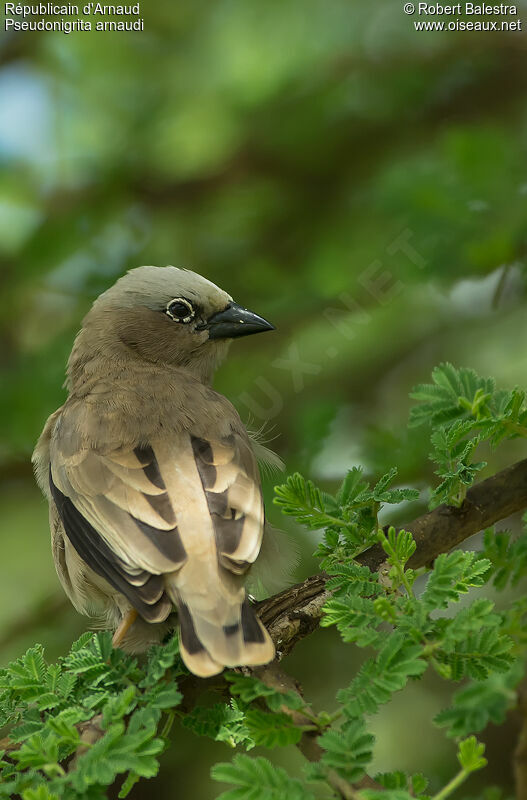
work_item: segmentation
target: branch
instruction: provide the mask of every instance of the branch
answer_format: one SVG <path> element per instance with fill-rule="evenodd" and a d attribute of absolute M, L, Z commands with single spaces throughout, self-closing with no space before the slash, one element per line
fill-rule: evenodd
<path fill-rule="evenodd" d="M 441 553 L 446 552 L 481 530 L 527 507 L 527 458 L 474 486 L 469 490 L 462 506 L 458 508 L 443 505 L 405 525 L 405 529 L 413 533 L 418 548 L 408 563 L 414 569 L 427 565 Z M 276 645 L 279 658 L 290 651 L 299 640 L 317 628 L 322 614 L 322 608 L 331 593 L 326 589 L 327 575 L 318 574 L 258 604 L 257 609 L 260 617 L 268 629 Z M 210 687 L 228 693 L 228 687 L 221 675 L 207 681 L 189 675 L 180 686 L 184 696 L 181 708 L 193 707 L 197 697 Z M 77 726 L 81 737 L 81 743 L 73 758 L 69 768 L 73 770 L 80 755 L 104 734 L 100 714 Z M 261 680 L 281 691 L 292 687 L 301 694 L 301 688 L 274 663 L 250 670 Z M 367 787 L 380 788 L 367 776 L 358 784 L 349 784 L 333 772 L 328 777 L 331 786 L 343 800 L 356 800 L 358 790 Z M 519 800 L 527 800 L 525 790 L 527 770 L 525 766 L 527 726 L 523 730 L 515 756 L 516 776 Z M 309 761 L 318 761 L 323 751 L 318 742 L 319 731 L 304 731 L 298 747 Z M 373 570 L 378 570 L 385 561 L 385 552 L 377 545 L 358 556 L 357 561 Z M 303 725 L 310 722 L 308 717 L 284 707 L 284 712 L 289 714 L 295 724 Z M 20 747 L 20 743 L 12 743 L 7 736 L 0 744 L 7 754 Z"/>
<path fill-rule="evenodd" d="M 103 716 L 99 713 L 92 718 L 84 722 L 79 723 L 76 727 L 80 735 L 80 744 L 75 753 L 68 766 L 68 771 L 73 771 L 76 767 L 78 763 L 78 759 L 95 743 L 104 736 L 105 732 L 101 726 Z"/>
<path fill-rule="evenodd" d="M 471 536 L 499 521 L 527 507 L 527 458 L 474 485 L 468 492 L 463 505 L 459 508 L 443 505 L 405 525 L 404 529 L 412 532 L 418 547 L 407 565 L 415 569 L 431 563 L 439 554 L 447 552 Z M 270 632 L 280 657 L 288 653 L 300 639 L 314 631 L 318 626 L 322 613 L 322 608 L 331 595 L 325 588 L 327 576 L 320 574 L 311 577 L 258 604 L 257 608 L 259 616 Z M 357 557 L 357 561 L 375 571 L 379 569 L 386 557 L 380 545 L 376 545 Z"/>
<path fill-rule="evenodd" d="M 278 666 L 278 662 L 274 661 L 265 666 L 247 669 L 248 674 L 252 674 L 264 683 L 279 692 L 294 691 L 303 698 L 303 690 L 298 682 L 287 674 Z M 329 770 L 327 778 L 328 782 L 342 800 L 356 800 L 360 788 L 374 788 L 378 790 L 382 790 L 381 786 L 373 781 L 369 776 L 365 776 L 359 783 L 353 785 L 338 775 L 336 771 Z M 313 763 L 320 761 L 324 752 L 319 743 L 318 739 L 323 730 L 305 730 L 302 735 L 297 747 L 307 760 Z M 312 720 L 304 714 L 302 710 L 293 710 L 284 705 L 279 709 L 289 716 L 295 726 L 304 727 L 312 726 Z"/>

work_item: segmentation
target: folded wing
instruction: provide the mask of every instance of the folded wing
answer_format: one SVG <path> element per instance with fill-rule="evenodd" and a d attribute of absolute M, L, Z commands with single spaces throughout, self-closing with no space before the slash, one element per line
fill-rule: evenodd
<path fill-rule="evenodd" d="M 221 436 L 193 435 L 183 432 L 134 447 L 103 452 L 83 448 L 72 454 L 61 448 L 60 435 L 51 436 L 50 489 L 67 536 L 80 557 L 115 589 L 123 594 L 146 621 L 164 621 L 175 603 L 179 609 L 183 657 L 190 669 L 200 675 L 214 674 L 227 665 L 267 663 L 274 655 L 273 644 L 245 598 L 244 576 L 259 553 L 263 534 L 264 516 L 258 469 L 244 429 Z"/>

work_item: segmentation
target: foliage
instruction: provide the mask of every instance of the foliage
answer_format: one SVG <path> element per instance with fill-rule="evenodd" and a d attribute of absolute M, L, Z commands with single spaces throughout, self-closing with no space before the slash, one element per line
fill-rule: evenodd
<path fill-rule="evenodd" d="M 301 782 L 290 777 L 284 769 L 272 765 L 267 759 L 259 757 L 252 759 L 239 753 L 231 763 L 217 764 L 212 771 L 212 777 L 219 781 L 232 784 L 237 788 L 221 793 L 221 800 L 284 800 L 289 797 L 293 800 L 314 800 L 314 795 L 305 789 Z"/>
<path fill-rule="evenodd" d="M 285 3 L 221 0 L 217 4 L 158 0 L 140 3 L 145 32 L 124 34 L 6 33 L 1 43 L 0 88 L 0 271 L 2 287 L 0 402 L 2 423 L 0 467 L 5 485 L 1 518 L 3 574 L 0 590 L 0 622 L 5 664 L 38 640 L 52 661 L 67 650 L 86 622 L 63 602 L 50 557 L 45 506 L 33 484 L 28 458 L 47 415 L 63 402 L 64 365 L 79 323 L 93 299 L 127 269 L 144 263 L 185 265 L 202 273 L 276 325 L 278 333 L 236 341 L 215 383 L 258 428 L 268 416 L 289 472 L 299 471 L 332 493 L 346 466 L 361 463 L 375 480 L 397 463 L 400 483 L 427 491 L 429 437 L 425 425 L 406 434 L 407 388 L 429 372 L 431 358 L 456 359 L 512 383 L 524 381 L 526 222 L 524 55 L 516 34 L 420 33 L 394 0 L 289 0 Z M 194 781 L 197 795 L 215 791 L 202 783 L 214 750 L 196 739 L 197 753 L 185 760 L 189 731 L 186 727 L 163 763 L 164 784 Z M 310 684 L 320 687 L 325 655 L 325 630 L 304 644 Z M 386 507 L 380 521 L 400 524 L 423 510 L 417 500 L 412 507 Z M 304 555 L 295 579 L 307 577 L 312 536 L 300 536 Z M 506 456 L 475 452 L 474 462 L 489 461 L 488 474 L 505 464 Z M 58 612 L 42 617 L 39 601 L 49 593 Z M 135 792 L 145 798 L 151 790 L 147 782 Z"/>
<path fill-rule="evenodd" d="M 41 645 L 36 645 L 0 673 L 0 725 L 10 725 L 9 739 L 18 745 L 17 749 L 10 748 L 1 762 L 2 774 L 0 797 L 20 794 L 24 800 L 31 800 L 34 791 L 47 798 L 46 792 L 63 798 L 106 797 L 105 789 L 118 775 L 127 774 L 126 783 L 131 786 L 135 779 L 154 777 L 158 770 L 158 757 L 167 744 L 158 729 L 163 713 L 170 715 L 181 699 L 175 680 L 180 673 L 177 638 L 173 638 L 164 648 L 153 648 L 145 665 L 140 669 L 136 660 L 113 648 L 110 633 L 84 634 L 72 647 L 70 652 L 56 664 L 46 664 Z M 103 734 L 94 744 L 84 740 L 81 732 L 88 721 Z M 65 769 L 64 765 L 77 751 L 76 769 Z"/>
<path fill-rule="evenodd" d="M 287 337 L 294 312 L 300 352 L 321 364 L 321 374 L 302 395 L 294 391 L 289 372 L 271 367 L 277 345 L 261 343 L 233 356 L 224 383 L 235 397 L 244 391 L 256 346 L 254 376 L 265 374 L 285 398 L 281 428 L 292 437 L 291 458 L 307 442 L 313 448 L 315 427 L 350 397 L 364 366 L 379 372 L 426 333 L 463 343 L 477 299 L 454 303 L 453 331 L 445 331 L 445 294 L 422 291 L 431 282 L 446 293 L 459 278 L 488 279 L 490 297 L 497 268 L 521 269 L 527 198 L 522 185 L 523 131 L 510 120 L 524 118 L 525 92 L 514 80 L 523 63 L 512 56 L 508 36 L 481 46 L 478 35 L 427 35 L 427 48 L 405 16 L 394 13 L 390 0 L 334 0 L 329 13 L 323 0 L 289 0 L 287 6 L 243 0 L 219 3 L 217 9 L 185 1 L 177 14 L 170 0 L 141 5 L 145 33 L 108 37 L 86 32 L 79 36 L 51 32 L 28 42 L 7 36 L 1 69 L 0 102 L 9 123 L 0 130 L 2 160 L 0 257 L 5 301 L 2 319 L 5 371 L 0 377 L 5 459 L 29 453 L 46 415 L 60 404 L 63 364 L 76 326 L 92 299 L 126 269 L 144 263 L 189 265 L 221 284 L 234 296 L 277 322 Z M 355 346 L 363 329 L 347 319 L 340 293 L 349 292 L 368 320 L 368 347 Z M 511 117 L 503 116 L 499 91 L 491 104 L 484 95 L 487 86 L 507 86 Z M 346 339 L 330 321 L 320 327 L 322 304 L 337 308 L 336 322 L 349 333 Z M 339 350 L 338 358 L 327 360 L 328 337 Z M 480 344 L 497 341 L 494 323 Z M 364 269 L 381 261 L 381 269 Z M 329 380 L 331 399 L 323 391 Z"/>
<path fill-rule="evenodd" d="M 484 531 L 483 550 L 483 555 L 489 559 L 493 566 L 493 581 L 496 589 L 503 589 L 509 582 L 512 587 L 517 585 L 527 569 L 527 539 L 524 535 L 514 539 L 510 532 L 504 531 L 497 532 L 491 528 Z M 527 515 L 523 515 L 523 522 L 527 525 Z"/>
<path fill-rule="evenodd" d="M 525 671 L 527 601 L 521 597 L 502 610 L 480 591 L 492 581 L 497 589 L 516 583 L 527 571 L 524 539 L 513 540 L 510 534 L 486 530 L 481 552 L 457 550 L 439 554 L 429 569 L 414 570 L 411 565 L 416 546 L 412 533 L 390 526 L 379 528 L 378 516 L 383 507 L 416 500 L 416 490 L 392 486 L 398 472 L 394 466 L 374 484 L 367 481 L 358 468 L 350 470 L 333 496 L 297 473 L 276 489 L 276 504 L 305 527 L 324 532 L 316 553 L 327 574 L 331 596 L 324 605 L 321 627 L 335 626 L 344 642 L 368 651 L 359 669 L 337 693 L 332 709 L 316 712 L 296 689 L 278 688 L 246 670 L 228 672 L 210 689 L 218 693 L 191 706 L 181 705 L 187 674 L 179 658 L 177 636 L 151 650 L 141 662 L 113 649 L 109 633 L 84 634 L 56 664 L 47 664 L 42 647 L 37 644 L 0 673 L 0 722 L 9 732 L 1 762 L 0 798 L 18 794 L 23 800 L 100 799 L 116 778 L 122 782 L 120 797 L 125 797 L 139 779 L 156 776 L 174 719 L 188 731 L 245 751 L 301 745 L 306 737 L 317 740 L 319 759 L 306 765 L 302 778 L 293 777 L 264 757 L 237 753 L 231 763 L 218 763 L 212 770 L 213 779 L 232 786 L 221 794 L 221 800 L 313 800 L 319 790 L 332 797 L 341 785 L 354 785 L 371 770 L 375 741 L 368 722 L 393 696 L 430 669 L 454 685 L 464 681 L 452 694 L 452 705 L 436 715 L 435 724 L 456 740 L 460 770 L 433 798 L 444 800 L 473 772 L 485 768 L 484 746 L 474 738 L 490 721 L 498 725 L 518 702 L 517 687 Z M 420 403 L 411 421 L 429 422 L 435 451 L 467 467 L 445 488 L 437 487 L 434 501 L 446 493 L 452 502 L 459 502 L 461 485 L 470 484 L 477 470 L 466 455 L 487 438 L 495 445 L 512 436 L 523 435 L 522 393 L 496 391 L 492 381 L 480 379 L 474 372 L 445 365 L 434 372 L 434 385 L 421 387 L 413 393 Z M 362 800 L 428 798 L 426 778 L 397 771 L 376 776 L 377 788 L 351 789 Z M 353 557 L 375 543 L 383 549 L 386 559 L 377 573 L 358 563 Z"/>
<path fill-rule="evenodd" d="M 486 462 L 472 462 L 472 456 L 477 446 L 486 441 L 494 448 L 505 439 L 527 436 L 527 404 L 525 392 L 516 388 L 509 391 L 496 389 L 495 382 L 492 378 L 481 378 L 474 370 L 466 368 L 457 369 L 447 362 L 433 369 L 433 383 L 416 386 L 410 396 L 419 402 L 411 411 L 409 426 L 430 425 L 434 427 L 431 437 L 433 448 L 430 458 L 438 467 L 437 474 L 443 479 L 431 495 L 431 507 L 443 502 L 458 506 L 462 504 L 467 489 L 473 482 L 478 472 L 486 466 Z"/>
<path fill-rule="evenodd" d="M 414 489 L 389 488 L 397 475 L 397 468 L 394 467 L 372 487 L 362 477 L 362 471 L 359 467 L 349 470 L 339 490 L 335 496 L 321 490 L 297 473 L 289 477 L 284 485 L 275 487 L 275 504 L 279 506 L 284 514 L 294 517 L 298 523 L 312 529 L 325 529 L 324 538 L 316 553 L 320 557 L 328 556 L 331 561 L 351 559 L 375 542 L 377 535 L 378 515 L 384 504 L 394 504 L 419 498 L 419 492 Z"/>

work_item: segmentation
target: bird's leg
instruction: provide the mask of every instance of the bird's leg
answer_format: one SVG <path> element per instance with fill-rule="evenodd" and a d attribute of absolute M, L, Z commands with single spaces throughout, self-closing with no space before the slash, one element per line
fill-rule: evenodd
<path fill-rule="evenodd" d="M 118 626 L 113 636 L 112 643 L 114 648 L 120 647 L 121 644 L 128 631 L 138 616 L 136 609 L 132 608 L 124 616 Z"/>

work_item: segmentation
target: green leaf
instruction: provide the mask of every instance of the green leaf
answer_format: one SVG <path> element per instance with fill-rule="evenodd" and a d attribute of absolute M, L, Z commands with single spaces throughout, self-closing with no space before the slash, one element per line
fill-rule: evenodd
<path fill-rule="evenodd" d="M 484 585 L 487 580 L 490 567 L 490 562 L 486 559 L 479 558 L 478 554 L 471 552 L 455 551 L 448 554 L 443 553 L 435 559 L 433 569 L 428 579 L 427 585 L 421 597 L 424 607 L 429 611 L 446 607 L 452 602 L 459 600 L 460 595 L 468 592 L 470 588 Z"/>
<path fill-rule="evenodd" d="M 446 652 L 453 652 L 457 644 L 464 641 L 469 635 L 480 631 L 484 628 L 492 628 L 499 629 L 502 625 L 502 619 L 500 615 L 493 613 L 494 605 L 491 601 L 484 598 L 478 598 L 469 605 L 461 608 L 455 616 L 448 618 L 441 618 L 436 620 L 437 637 L 441 644 L 441 648 Z"/>
<path fill-rule="evenodd" d="M 83 709 L 79 708 L 69 708 L 64 710 L 59 714 L 55 716 L 50 716 L 45 723 L 45 729 L 54 733 L 58 739 L 60 745 L 68 745 L 71 749 L 75 749 L 79 745 L 80 737 L 76 725 L 80 722 L 88 718 L 89 714 Z"/>
<path fill-rule="evenodd" d="M 110 785 L 118 774 L 131 771 L 145 778 L 153 777 L 157 774 L 159 767 L 157 756 L 163 751 L 165 744 L 161 739 L 155 737 L 156 725 L 148 722 L 144 715 L 133 725 L 134 716 L 142 714 L 136 711 L 127 729 L 122 722 L 111 724 L 104 736 L 79 758 L 77 770 L 72 773 L 71 781 L 74 788 L 81 792 L 96 784 Z"/>
<path fill-rule="evenodd" d="M 158 709 L 167 709 L 176 708 L 181 702 L 183 695 L 178 689 L 176 684 L 168 685 L 160 683 L 152 688 L 145 696 L 145 700 L 150 707 Z"/>
<path fill-rule="evenodd" d="M 469 773 L 484 768 L 487 764 L 487 760 L 483 756 L 485 749 L 485 745 L 478 742 L 474 735 L 460 742 L 457 757 L 462 769 Z"/>
<path fill-rule="evenodd" d="M 375 777 L 375 782 L 380 783 L 384 788 L 392 790 L 399 789 L 406 789 L 408 786 L 408 779 L 406 773 L 399 771 L 394 772 L 390 772 L 377 774 Z"/>
<path fill-rule="evenodd" d="M 45 784 L 41 784 L 34 789 L 29 789 L 25 790 L 22 794 L 22 800 L 59 800 L 59 795 L 49 791 Z"/>
<path fill-rule="evenodd" d="M 42 728 L 42 719 L 39 710 L 35 707 L 28 706 L 26 710 L 21 723 L 16 725 L 11 731 L 10 736 L 11 740 L 17 742 L 22 742 L 35 733 L 39 732 Z"/>
<path fill-rule="evenodd" d="M 474 632 L 461 641 L 448 648 L 442 643 L 441 648 L 435 652 L 435 657 L 449 667 L 450 677 L 454 681 L 466 676 L 479 680 L 485 680 L 492 671 L 506 672 L 515 660 L 510 653 L 513 645 L 512 639 L 501 632 L 499 628 L 487 628 L 478 632 Z"/>
<path fill-rule="evenodd" d="M 241 675 L 233 672 L 227 672 L 224 676 L 231 685 L 230 688 L 231 694 L 235 695 L 244 703 L 248 704 L 260 697 L 265 698 L 267 704 L 270 709 L 277 712 L 284 705 L 293 710 L 297 710 L 303 707 L 305 703 L 299 694 L 292 690 L 282 692 L 268 686 L 261 681 L 254 677 Z"/>
<path fill-rule="evenodd" d="M 341 599 L 329 599 L 323 607 L 324 615 L 320 622 L 321 627 L 328 627 L 336 624 L 344 642 L 356 642 L 359 647 L 365 647 L 380 643 L 384 637 L 376 629 L 384 622 L 377 609 L 373 600 L 352 595 Z"/>
<path fill-rule="evenodd" d="M 10 664 L 0 675 L 0 689 L 7 689 L 14 693 L 23 700 L 34 701 L 48 694 L 47 673 L 47 667 L 44 658 L 42 645 L 34 645 L 23 656 Z"/>
<path fill-rule="evenodd" d="M 345 507 L 350 507 L 370 502 L 373 496 L 370 491 L 368 483 L 363 480 L 362 471 L 361 467 L 355 467 L 348 471 L 337 493 L 336 498 L 338 505 Z"/>
<path fill-rule="evenodd" d="M 358 781 L 363 777 L 368 765 L 372 759 L 372 750 L 374 742 L 374 737 L 366 732 L 364 720 L 351 720 L 338 731 L 332 730 L 326 732 L 319 737 L 319 743 L 325 751 L 320 761 L 326 768 L 335 770 L 343 779 L 351 783 Z"/>
<path fill-rule="evenodd" d="M 328 565 L 326 572 L 331 576 L 326 585 L 327 589 L 332 592 L 334 596 L 347 595 L 353 594 L 358 596 L 373 597 L 382 593 L 382 589 L 378 580 L 378 573 L 370 571 L 368 567 L 360 565 L 354 561 L 346 561 L 348 562 Z"/>
<path fill-rule="evenodd" d="M 408 791 L 403 789 L 388 789 L 378 790 L 366 789 L 361 791 L 361 797 L 365 800 L 414 800 L 414 795 Z"/>
<path fill-rule="evenodd" d="M 256 745 L 272 748 L 279 746 L 281 747 L 298 743 L 302 735 L 302 729 L 294 725 L 290 717 L 283 713 L 268 713 L 254 709 L 250 709 L 246 712 L 245 721 L 250 737 Z"/>
<path fill-rule="evenodd" d="M 175 668 L 176 674 L 180 671 L 181 661 L 179 653 L 179 638 L 177 634 L 174 634 L 165 645 L 157 645 L 150 648 L 148 655 L 148 659 L 145 677 L 140 684 L 141 687 L 149 687 L 156 686 L 160 680 L 164 677 L 168 669 Z"/>
<path fill-rule="evenodd" d="M 235 700 L 231 700 L 231 704 L 219 703 L 209 707 L 198 706 L 182 717 L 182 724 L 199 736 L 205 736 L 218 741 L 222 741 L 232 747 L 243 744 L 247 750 L 254 746 L 254 742 L 245 723 L 245 714 L 238 706 Z"/>
<path fill-rule="evenodd" d="M 489 415 L 489 402 L 495 389 L 494 381 L 490 378 L 480 378 L 474 370 L 465 368 L 457 369 L 448 363 L 444 363 L 434 369 L 432 373 L 433 384 L 424 384 L 415 387 L 409 397 L 418 401 L 419 405 L 413 408 L 410 415 L 409 427 L 413 427 L 427 422 L 437 426 L 462 418 L 471 418 L 481 419 Z"/>
<path fill-rule="evenodd" d="M 379 800 L 384 797 L 394 800 L 398 798 L 403 798 L 418 797 L 422 795 L 428 786 L 428 781 L 422 774 L 418 773 L 408 776 L 403 772 L 398 771 L 394 772 L 383 773 L 375 775 L 374 781 L 382 785 L 387 791 L 383 793 L 374 790 L 372 795 L 368 794 L 368 797 L 376 796 Z"/>
<path fill-rule="evenodd" d="M 423 794 L 426 790 L 428 786 L 429 782 L 427 778 L 420 773 L 414 773 L 410 779 L 413 791 L 412 792 L 413 796 L 419 796 Z"/>
<path fill-rule="evenodd" d="M 376 657 L 366 661 L 348 687 L 339 691 L 337 697 L 347 717 L 354 718 L 360 717 L 364 714 L 375 714 L 381 704 L 388 702 L 393 693 L 402 689 L 410 677 L 418 677 L 426 670 L 427 664 L 423 657 L 424 648 L 409 641 L 402 633 L 394 632 L 388 638 Z"/>
<path fill-rule="evenodd" d="M 23 671 L 33 680 L 40 683 L 44 682 L 47 670 L 43 654 L 43 649 L 41 645 L 37 645 L 34 647 L 30 648 L 19 662 L 23 667 Z"/>
<path fill-rule="evenodd" d="M 306 789 L 299 780 L 290 777 L 283 768 L 274 766 L 266 759 L 259 757 L 254 759 L 248 756 L 240 754 L 235 757 L 231 763 L 219 763 L 212 768 L 211 775 L 214 780 L 224 783 L 232 784 L 235 788 L 225 791 L 219 796 L 218 800 L 287 800 L 314 800 L 313 794 Z"/>
<path fill-rule="evenodd" d="M 304 478 L 298 472 L 288 477 L 286 483 L 280 486 L 276 486 L 274 490 L 276 495 L 273 502 L 281 507 L 282 513 L 295 517 L 298 522 L 310 528 L 317 529 L 336 524 L 344 526 L 346 524 L 333 515 L 327 514 L 321 492 L 311 481 Z"/>
<path fill-rule="evenodd" d="M 129 772 L 125 780 L 122 785 L 118 795 L 119 800 L 124 800 L 136 784 L 140 780 L 140 776 L 134 772 Z"/>
<path fill-rule="evenodd" d="M 413 427 L 425 424 L 430 424 L 437 429 L 440 425 L 454 430 L 454 426 L 458 425 L 458 433 L 463 430 L 461 426 L 465 425 L 463 436 L 473 431 L 479 431 L 481 440 L 490 440 L 492 446 L 496 446 L 503 439 L 526 435 L 527 408 L 525 402 L 525 392 L 515 389 L 510 391 L 496 390 L 494 379 L 480 377 L 473 370 L 465 368 L 456 369 L 450 364 L 442 364 L 432 372 L 433 383 L 416 386 L 410 396 L 419 402 L 411 411 L 409 425 Z"/>
<path fill-rule="evenodd" d="M 104 708 L 102 722 L 102 728 L 107 729 L 111 723 L 119 720 L 129 713 L 136 705 L 137 701 L 136 694 L 136 690 L 134 686 L 130 686 L 118 694 L 109 699 Z"/>
<path fill-rule="evenodd" d="M 372 492 L 374 500 L 380 503 L 396 504 L 405 501 L 411 501 L 419 498 L 419 490 L 406 488 L 402 489 L 387 489 L 398 474 L 398 468 L 394 467 L 382 477 L 374 487 Z"/>
<path fill-rule="evenodd" d="M 58 741 L 56 737 L 48 737 L 44 738 L 41 734 L 34 734 L 27 739 L 20 749 L 12 752 L 11 757 L 18 762 L 19 768 L 24 769 L 33 767 L 41 770 L 48 775 L 55 775 L 59 770 L 58 762 L 59 758 Z"/>
<path fill-rule="evenodd" d="M 416 545 L 412 533 L 404 530 L 397 531 L 393 526 L 390 526 L 387 532 L 379 531 L 379 540 L 388 557 L 388 561 L 391 565 L 398 566 L 403 569 L 410 558 L 416 550 Z"/>
<path fill-rule="evenodd" d="M 482 553 L 491 563 L 493 582 L 497 589 L 503 589 L 509 581 L 515 587 L 521 579 L 527 574 L 527 535 L 522 534 L 514 541 L 510 532 L 496 532 L 491 527 L 484 532 L 484 548 Z M 524 523 L 527 519 L 524 514 Z"/>
<path fill-rule="evenodd" d="M 73 648 L 64 660 L 64 667 L 70 671 L 75 676 L 82 676 L 88 680 L 93 681 L 97 678 L 101 678 L 110 673 L 111 670 L 108 661 L 109 654 L 103 655 L 101 648 L 101 640 L 98 638 L 101 634 L 92 635 L 84 647 Z"/>
<path fill-rule="evenodd" d="M 70 649 L 70 653 L 75 653 L 85 649 L 90 642 L 92 642 L 95 637 L 94 633 L 90 631 L 86 631 L 73 643 Z"/>
<path fill-rule="evenodd" d="M 447 736 L 455 738 L 484 730 L 490 721 L 497 725 L 503 723 L 509 710 L 516 706 L 517 698 L 516 687 L 523 677 L 523 665 L 518 662 L 506 673 L 493 673 L 483 681 L 472 682 L 458 690 L 453 696 L 453 706 L 438 713 L 433 721 L 440 727 L 447 727 Z"/>

